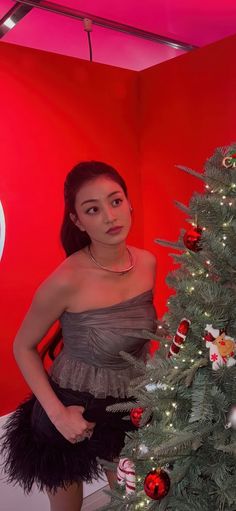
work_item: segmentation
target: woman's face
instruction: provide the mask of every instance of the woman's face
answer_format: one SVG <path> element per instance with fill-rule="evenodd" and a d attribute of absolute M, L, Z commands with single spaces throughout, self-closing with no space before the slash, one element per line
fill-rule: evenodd
<path fill-rule="evenodd" d="M 101 176 L 84 184 L 76 194 L 75 207 L 77 219 L 74 218 L 75 223 L 82 231 L 86 231 L 92 241 L 98 241 L 103 243 L 114 244 L 118 243 L 124 240 L 127 236 L 131 226 L 131 221 L 130 204 L 121 186 L 116 182 L 105 176 Z M 114 234 L 106 232 L 112 227 L 117 227 L 122 226 L 120 231 Z"/>

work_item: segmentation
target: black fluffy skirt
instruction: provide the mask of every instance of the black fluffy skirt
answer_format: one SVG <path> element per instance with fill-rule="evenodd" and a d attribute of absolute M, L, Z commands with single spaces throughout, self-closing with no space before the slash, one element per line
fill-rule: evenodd
<path fill-rule="evenodd" d="M 37 399 L 32 395 L 18 407 L 8 419 L 4 427 L 1 450 L 3 457 L 3 468 L 9 482 L 20 485 L 26 493 L 30 492 L 34 483 L 41 490 L 47 489 L 53 492 L 59 487 L 64 487 L 75 482 L 85 481 L 89 482 L 100 477 L 103 473 L 102 466 L 98 463 L 97 458 L 111 461 L 119 455 L 124 443 L 126 432 L 136 429 L 129 420 L 122 420 L 128 412 L 106 412 L 106 406 L 127 400 L 109 396 L 105 399 L 94 398 L 90 393 L 72 391 L 68 389 L 61 389 L 58 385 L 51 381 L 51 385 L 59 398 L 65 406 L 74 405 L 81 405 L 85 407 L 83 415 L 86 420 L 96 422 L 93 434 L 90 439 L 86 439 L 81 442 L 73 444 L 66 440 L 58 431 L 49 419 Z"/>

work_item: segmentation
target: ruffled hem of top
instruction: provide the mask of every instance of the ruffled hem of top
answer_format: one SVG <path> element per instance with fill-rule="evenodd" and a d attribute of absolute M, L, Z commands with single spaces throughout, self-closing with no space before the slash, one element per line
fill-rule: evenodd
<path fill-rule="evenodd" d="M 97 367 L 89 365 L 82 361 L 71 359 L 65 354 L 60 354 L 56 359 L 51 367 L 50 374 L 51 378 L 63 388 L 70 388 L 74 390 L 91 393 L 95 398 L 104 398 L 108 396 L 117 397 L 127 397 L 128 388 L 131 380 L 141 375 L 141 371 L 132 366 L 123 369 L 113 370 L 109 368 Z"/>

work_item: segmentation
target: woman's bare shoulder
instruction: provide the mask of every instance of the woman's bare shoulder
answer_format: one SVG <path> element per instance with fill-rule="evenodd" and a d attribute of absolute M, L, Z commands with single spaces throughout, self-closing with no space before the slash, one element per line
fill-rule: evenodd
<path fill-rule="evenodd" d="M 83 257 L 78 253 L 73 254 L 62 261 L 44 280 L 40 285 L 37 291 L 44 290 L 52 290 L 60 292 L 70 291 L 74 286 L 78 279 L 79 278 L 80 270 L 83 266 Z"/>
<path fill-rule="evenodd" d="M 157 259 L 155 255 L 150 251 L 146 249 L 141 248 L 134 246 L 127 245 L 129 246 L 127 247 L 130 248 L 132 252 L 133 250 L 134 255 L 136 255 L 141 259 L 147 264 L 147 263 L 151 264 L 155 266 L 157 263 Z"/>

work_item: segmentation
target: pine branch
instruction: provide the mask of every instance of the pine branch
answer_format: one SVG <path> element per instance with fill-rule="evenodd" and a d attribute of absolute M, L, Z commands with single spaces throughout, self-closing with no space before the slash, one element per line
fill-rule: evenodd
<path fill-rule="evenodd" d="M 118 403 L 111 405 L 107 406 L 106 409 L 107 411 L 116 412 L 127 412 L 134 408 L 138 406 L 134 401 L 127 401 L 125 402 Z"/>
<path fill-rule="evenodd" d="M 199 368 L 208 366 L 209 362 L 207 358 L 202 358 L 198 360 L 197 360 L 191 367 L 183 371 L 182 369 L 173 371 L 172 372 L 167 379 L 168 383 L 177 383 L 184 382 L 187 387 L 191 387 L 194 378 Z"/>
<path fill-rule="evenodd" d="M 179 241 L 177 242 L 173 242 L 166 240 L 156 238 L 158 239 L 154 239 L 154 242 L 162 246 L 168 247 L 171 248 L 178 250 L 182 250 L 186 248 L 185 247 L 184 244 Z"/>
<path fill-rule="evenodd" d="M 191 169 L 185 166 L 177 165 L 174 166 L 181 170 L 182 170 L 190 175 L 191 175 L 203 181 L 206 181 L 206 177 L 202 174 Z"/>
<path fill-rule="evenodd" d="M 154 449 L 155 455 L 159 456 L 168 454 L 175 453 L 174 456 L 182 453 L 184 449 L 189 448 L 198 438 L 201 439 L 209 435 L 213 428 L 212 424 L 203 428 L 199 431 L 193 430 L 191 431 L 185 430 L 179 433 L 175 432 L 175 434 L 169 441 L 165 442 L 161 445 Z"/>
<path fill-rule="evenodd" d="M 171 385 L 171 384 L 175 384 L 179 383 L 184 382 L 187 387 L 190 387 L 197 372 L 199 368 L 208 366 L 209 362 L 207 358 L 201 358 L 195 362 L 191 367 L 184 370 L 181 367 L 178 369 L 171 370 L 169 374 L 167 374 L 166 378 L 166 382 Z"/>
<path fill-rule="evenodd" d="M 136 368 L 144 372 L 145 372 L 146 366 L 146 365 L 142 360 L 138 359 L 130 354 L 122 350 L 119 353 L 119 354 L 124 360 L 128 362 Z"/>
<path fill-rule="evenodd" d="M 188 207 L 180 202 L 175 200 L 174 202 L 175 206 L 189 216 L 191 215 L 189 207 Z"/>
<path fill-rule="evenodd" d="M 229 454 L 233 454 L 231 455 L 236 456 L 236 441 L 227 445 L 219 445 L 214 448 L 216 449 L 223 452 Z"/>
<path fill-rule="evenodd" d="M 192 411 L 189 420 L 190 423 L 197 422 L 201 424 L 202 422 L 211 421 L 213 417 L 213 408 L 212 403 L 210 399 L 210 393 L 209 382 L 205 375 L 197 374 L 197 377 L 193 385 L 192 394 Z"/>

